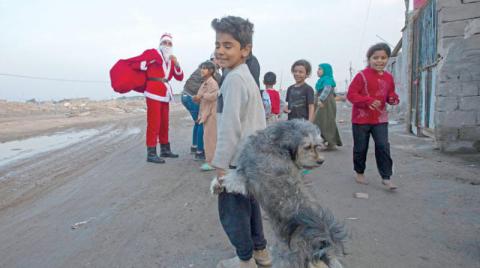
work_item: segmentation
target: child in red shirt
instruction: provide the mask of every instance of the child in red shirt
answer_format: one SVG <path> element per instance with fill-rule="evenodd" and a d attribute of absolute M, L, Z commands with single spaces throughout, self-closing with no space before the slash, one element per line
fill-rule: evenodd
<path fill-rule="evenodd" d="M 264 76 L 264 80 L 263 82 L 265 86 L 266 91 L 269 96 L 271 105 L 271 112 L 269 117 L 267 117 L 267 122 L 276 122 L 278 119 L 280 112 L 281 108 L 281 104 L 280 95 L 278 91 L 273 88 L 273 87 L 276 83 L 276 77 L 275 73 L 271 72 L 267 72 Z"/>
<path fill-rule="evenodd" d="M 357 173 L 356 178 L 356 182 L 362 184 L 367 184 L 364 173 L 370 135 L 373 137 L 375 144 L 375 155 L 378 169 L 382 178 L 382 182 L 388 189 L 393 190 L 398 187 L 391 182 L 391 179 L 393 162 L 390 155 L 390 145 L 388 139 L 388 117 L 386 105 L 397 105 L 399 102 L 399 98 L 395 91 L 394 81 L 392 75 L 384 70 L 391 53 L 390 47 L 384 43 L 379 43 L 369 48 L 367 53 L 368 67 L 363 70 L 356 75 L 349 87 L 347 95 L 347 99 L 353 104 L 352 111 L 352 131 L 354 142 L 353 154 L 354 162 L 354 169 Z"/>

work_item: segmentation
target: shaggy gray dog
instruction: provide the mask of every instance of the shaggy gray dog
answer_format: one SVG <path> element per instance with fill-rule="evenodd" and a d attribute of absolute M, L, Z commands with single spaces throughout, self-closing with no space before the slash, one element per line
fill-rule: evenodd
<path fill-rule="evenodd" d="M 303 176 L 302 169 L 312 169 L 320 166 L 324 160 L 320 153 L 322 144 L 318 129 L 315 125 L 303 120 L 293 120 L 276 123 L 261 131 L 247 138 L 239 154 L 236 171 L 229 174 L 222 181 L 223 188 L 228 192 L 234 192 L 246 195 L 251 194 L 256 198 L 267 215 L 277 238 L 280 243 L 274 258 L 274 267 L 302 268 L 313 267 L 323 267 L 338 268 L 342 266 L 335 256 L 339 249 L 343 250 L 343 242 L 347 235 L 343 224 L 338 223 L 328 209 L 324 208 L 308 193 L 302 180 Z M 212 190 L 216 185 L 212 184 Z"/>

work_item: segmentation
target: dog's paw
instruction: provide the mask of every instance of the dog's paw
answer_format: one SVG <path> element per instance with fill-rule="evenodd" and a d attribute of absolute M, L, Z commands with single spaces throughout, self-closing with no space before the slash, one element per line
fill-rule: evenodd
<path fill-rule="evenodd" d="M 225 189 L 226 188 L 222 185 L 223 179 L 224 178 L 220 178 L 214 177 L 211 182 L 210 187 L 210 191 L 212 195 L 217 195 L 224 191 Z"/>
<path fill-rule="evenodd" d="M 222 184 L 224 187 L 226 192 L 231 193 L 236 193 L 241 194 L 247 196 L 246 181 L 245 177 L 240 176 L 235 172 L 231 172 L 225 176 L 223 181 Z"/>

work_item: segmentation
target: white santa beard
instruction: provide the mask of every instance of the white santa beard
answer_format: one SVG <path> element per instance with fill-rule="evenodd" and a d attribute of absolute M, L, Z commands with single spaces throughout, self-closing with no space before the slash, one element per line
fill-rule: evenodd
<path fill-rule="evenodd" d="M 161 46 L 160 45 L 159 50 L 162 54 L 165 60 L 171 59 L 170 58 L 170 56 L 173 55 L 172 51 L 172 47 L 165 46 Z"/>

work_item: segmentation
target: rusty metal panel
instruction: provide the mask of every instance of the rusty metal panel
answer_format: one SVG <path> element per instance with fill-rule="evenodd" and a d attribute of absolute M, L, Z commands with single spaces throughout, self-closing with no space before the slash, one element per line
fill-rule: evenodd
<path fill-rule="evenodd" d="M 433 119 L 435 94 L 435 88 L 434 90 L 436 76 L 435 65 L 436 67 L 438 57 L 437 52 L 437 13 L 435 0 L 430 0 L 420 11 L 418 17 L 414 20 L 412 56 L 412 73 L 411 96 L 411 118 L 412 132 L 417 133 L 421 133 L 420 129 L 427 128 L 435 128 Z"/>

